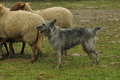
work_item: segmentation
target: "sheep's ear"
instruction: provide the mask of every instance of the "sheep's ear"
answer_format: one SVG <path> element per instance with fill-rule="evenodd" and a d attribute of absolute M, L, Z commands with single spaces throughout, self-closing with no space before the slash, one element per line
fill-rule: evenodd
<path fill-rule="evenodd" d="M 25 3 L 29 5 L 30 4 L 32 3 L 30 1 L 29 3 Z"/>
<path fill-rule="evenodd" d="M 4 5 L 4 3 L 0 4 L 0 5 Z"/>
<path fill-rule="evenodd" d="M 21 7 L 25 5 L 24 4 L 20 4 Z"/>
<path fill-rule="evenodd" d="M 0 4 L 0 12 L 2 9 L 4 4 Z"/>
<path fill-rule="evenodd" d="M 5 3 L 2 3 L 2 5 L 5 5 Z"/>
<path fill-rule="evenodd" d="M 3 4 L 0 4 L 0 13 L 3 8 Z"/>

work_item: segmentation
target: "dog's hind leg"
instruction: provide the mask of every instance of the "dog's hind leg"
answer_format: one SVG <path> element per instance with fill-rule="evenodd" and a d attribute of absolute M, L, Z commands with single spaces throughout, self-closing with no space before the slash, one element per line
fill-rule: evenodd
<path fill-rule="evenodd" d="M 94 58 L 95 59 L 93 55 L 91 54 L 93 53 L 87 53 L 89 56 L 91 60 L 91 64 L 90 62 L 89 66 L 92 66 L 94 62 Z"/>
<path fill-rule="evenodd" d="M 58 69 L 59 68 L 61 64 L 61 60 L 62 50 L 58 50 L 57 52 L 58 56 L 58 64 L 56 68 L 54 69 Z"/>
<path fill-rule="evenodd" d="M 96 51 L 94 53 L 96 56 L 96 64 L 99 64 L 99 53 L 100 52 Z"/>
<path fill-rule="evenodd" d="M 91 60 L 91 62 L 89 66 L 92 66 L 94 62 L 94 57 L 91 51 L 92 50 L 89 44 L 87 43 L 88 44 L 83 43 L 82 45 L 85 52 L 87 53 Z"/>

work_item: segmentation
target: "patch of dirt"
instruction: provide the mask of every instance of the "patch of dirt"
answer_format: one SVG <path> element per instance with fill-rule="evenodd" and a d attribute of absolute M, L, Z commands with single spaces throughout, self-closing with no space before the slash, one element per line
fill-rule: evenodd
<path fill-rule="evenodd" d="M 96 10 L 84 9 L 81 9 L 77 10 L 70 10 L 73 14 L 73 24 L 74 26 L 79 25 L 85 23 L 89 24 L 93 23 L 97 23 L 109 21 L 120 21 L 120 13 L 119 15 L 120 11 L 120 10 Z"/>

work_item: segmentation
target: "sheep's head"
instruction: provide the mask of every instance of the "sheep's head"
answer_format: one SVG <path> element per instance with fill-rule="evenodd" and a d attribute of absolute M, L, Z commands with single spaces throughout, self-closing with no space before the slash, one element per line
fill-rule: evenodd
<path fill-rule="evenodd" d="M 3 4 L 0 4 L 0 12 L 3 8 Z"/>
<path fill-rule="evenodd" d="M 9 10 L 11 11 L 24 10 L 25 4 L 25 2 L 18 2 Z"/>
<path fill-rule="evenodd" d="M 27 4 L 28 5 L 31 3 L 19 2 L 18 2 L 9 10 L 11 11 L 24 10 L 25 10 Z"/>
<path fill-rule="evenodd" d="M 4 4 L 0 4 L 0 12 L 1 14 L 4 8 Z"/>

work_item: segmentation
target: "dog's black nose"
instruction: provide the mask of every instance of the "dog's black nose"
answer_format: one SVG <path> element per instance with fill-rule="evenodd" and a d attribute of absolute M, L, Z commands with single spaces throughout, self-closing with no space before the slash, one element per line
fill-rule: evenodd
<path fill-rule="evenodd" d="M 39 26 L 35 27 L 38 29 L 39 29 Z"/>

